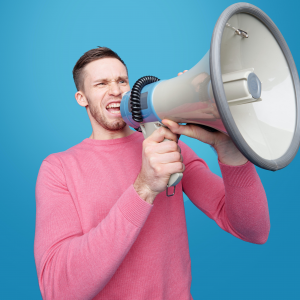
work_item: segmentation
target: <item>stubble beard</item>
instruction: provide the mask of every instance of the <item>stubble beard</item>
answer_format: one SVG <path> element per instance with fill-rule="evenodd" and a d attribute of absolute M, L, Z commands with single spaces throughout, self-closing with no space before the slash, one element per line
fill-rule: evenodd
<path fill-rule="evenodd" d="M 123 129 L 126 125 L 126 124 L 122 118 L 119 118 L 119 120 L 109 121 L 101 111 L 98 107 L 95 107 L 89 104 L 91 103 L 88 100 L 89 105 L 89 109 L 92 116 L 97 122 L 97 123 L 105 129 L 111 131 L 117 131 Z"/>

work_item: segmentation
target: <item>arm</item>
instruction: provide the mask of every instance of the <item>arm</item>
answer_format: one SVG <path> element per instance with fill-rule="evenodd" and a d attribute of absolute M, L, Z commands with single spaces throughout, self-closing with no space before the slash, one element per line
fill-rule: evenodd
<path fill-rule="evenodd" d="M 243 240 L 254 243 L 261 244 L 266 242 L 269 233 L 270 225 L 267 201 L 264 190 L 253 164 L 249 162 L 240 166 L 229 166 L 219 162 L 223 179 L 212 173 L 204 162 L 189 148 L 185 145 L 181 144 L 184 155 L 186 165 L 186 169 L 183 178 L 183 187 L 184 191 L 192 202 L 209 217 L 214 220 L 222 229 Z"/>
<path fill-rule="evenodd" d="M 47 158 L 41 166 L 36 185 L 36 230 L 34 250 L 40 289 L 44 299 L 92 299 L 103 289 L 119 267 L 137 237 L 151 210 L 155 196 L 165 189 L 170 175 L 175 172 L 183 170 L 182 158 L 177 145 L 175 141 L 171 142 L 159 143 L 165 139 L 176 139 L 176 135 L 163 127 L 143 142 L 142 168 L 134 184 L 129 187 L 117 201 L 108 214 L 97 226 L 88 232 L 83 232 L 79 215 L 67 186 L 62 166 L 58 158 L 54 155 Z M 100 206 L 103 199 L 99 199 Z"/>
<path fill-rule="evenodd" d="M 244 157 L 234 144 L 230 137 L 220 132 L 209 132 L 199 127 L 192 124 L 186 125 L 180 125 L 175 122 L 168 120 L 163 120 L 162 123 L 168 127 L 173 133 L 186 135 L 208 144 L 212 146 L 217 152 L 224 183 L 224 185 L 221 178 L 213 174 L 206 168 L 199 166 L 195 166 L 198 157 L 191 158 L 192 163 L 189 167 L 192 172 L 186 171 L 185 178 L 185 183 L 184 188 L 187 194 L 199 209 L 203 210 L 207 215 L 215 220 L 221 228 L 242 239 L 254 243 L 262 244 L 267 240 L 270 228 L 269 214 L 266 196 L 262 185 L 253 165 Z M 203 200 L 197 195 L 204 195 Z M 189 173 L 194 175 L 186 175 Z"/>
<path fill-rule="evenodd" d="M 52 159 L 44 161 L 40 169 L 36 186 L 36 228 L 34 250 L 36 264 L 39 283 L 43 299 L 91 299 L 99 293 L 111 278 L 125 257 L 138 235 L 151 210 L 152 206 L 141 199 L 131 185 L 117 201 L 108 214 L 98 225 L 87 233 L 83 233 L 78 214 L 67 187 L 63 171 L 58 162 Z"/>

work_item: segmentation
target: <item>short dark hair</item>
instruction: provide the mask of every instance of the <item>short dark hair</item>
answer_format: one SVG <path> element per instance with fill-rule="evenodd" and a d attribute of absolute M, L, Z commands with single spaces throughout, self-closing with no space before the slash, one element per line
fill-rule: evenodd
<path fill-rule="evenodd" d="M 99 59 L 110 57 L 111 58 L 115 58 L 119 60 L 125 67 L 128 74 L 128 70 L 126 65 L 123 60 L 119 57 L 117 53 L 106 47 L 102 47 L 98 46 L 98 48 L 89 50 L 82 55 L 76 63 L 73 69 L 73 77 L 77 91 L 82 90 L 83 90 L 84 75 L 83 72 L 84 67 L 89 63 Z"/>

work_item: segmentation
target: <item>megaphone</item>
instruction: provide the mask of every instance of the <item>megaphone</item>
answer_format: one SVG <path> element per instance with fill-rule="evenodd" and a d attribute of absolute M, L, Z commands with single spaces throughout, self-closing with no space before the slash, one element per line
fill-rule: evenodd
<path fill-rule="evenodd" d="M 284 168 L 293 160 L 299 148 L 300 138 L 299 112 L 300 108 L 299 97 L 300 90 L 298 73 L 291 53 L 280 31 L 269 17 L 257 7 L 247 3 L 238 3 L 232 5 L 223 11 L 216 24 L 212 35 L 210 51 L 191 69 L 179 77 L 159 81 L 156 77 L 146 76 L 137 81 L 130 92 L 123 95 L 120 108 L 123 119 L 130 126 L 134 128 L 141 128 L 145 137 L 152 133 L 157 127 L 162 126 L 161 120 L 166 118 L 179 123 L 191 123 L 203 126 L 209 130 L 217 130 L 229 135 L 237 147 L 248 160 L 261 168 L 274 171 Z M 168 186 L 174 186 L 181 180 L 179 175 L 169 182 Z"/>

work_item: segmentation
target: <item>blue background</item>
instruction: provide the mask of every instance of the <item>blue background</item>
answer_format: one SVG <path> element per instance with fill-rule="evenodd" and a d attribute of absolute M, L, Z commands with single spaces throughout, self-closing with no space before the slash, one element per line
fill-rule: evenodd
<path fill-rule="evenodd" d="M 52 153 L 62 151 L 80 142 L 91 134 L 91 127 L 85 110 L 77 104 L 74 98 L 75 89 L 71 71 L 78 58 L 86 51 L 97 46 L 108 46 L 118 53 L 128 66 L 131 86 L 140 76 L 154 75 L 162 79 L 174 78 L 179 71 L 193 67 L 209 49 L 213 28 L 219 16 L 234 1 L 177 1 L 90 1 L 44 1 L 1 1 L 0 8 L 1 48 L 1 136 L 0 149 L 1 171 L 1 197 L 0 226 L 2 230 L 0 253 L 0 299 L 41 299 L 37 278 L 33 253 L 35 225 L 35 182 L 42 159 Z M 289 166 L 275 173 L 261 169 L 257 170 L 267 193 L 271 220 L 271 233 L 265 245 L 255 245 L 238 240 L 222 230 L 195 207 L 189 200 L 185 201 L 192 266 L 192 294 L 195 300 L 200 299 L 299 299 L 300 265 L 299 252 L 299 174 L 300 160 L 299 153 Z M 299 3 L 295 0 L 288 2 L 261 0 L 252 2 L 268 14 L 279 27 L 289 46 L 298 67 L 300 62 L 299 23 Z M 220 174 L 216 156 L 210 147 L 197 141 L 182 137 L 183 141 L 187 142 L 209 165 L 215 173 Z"/>

